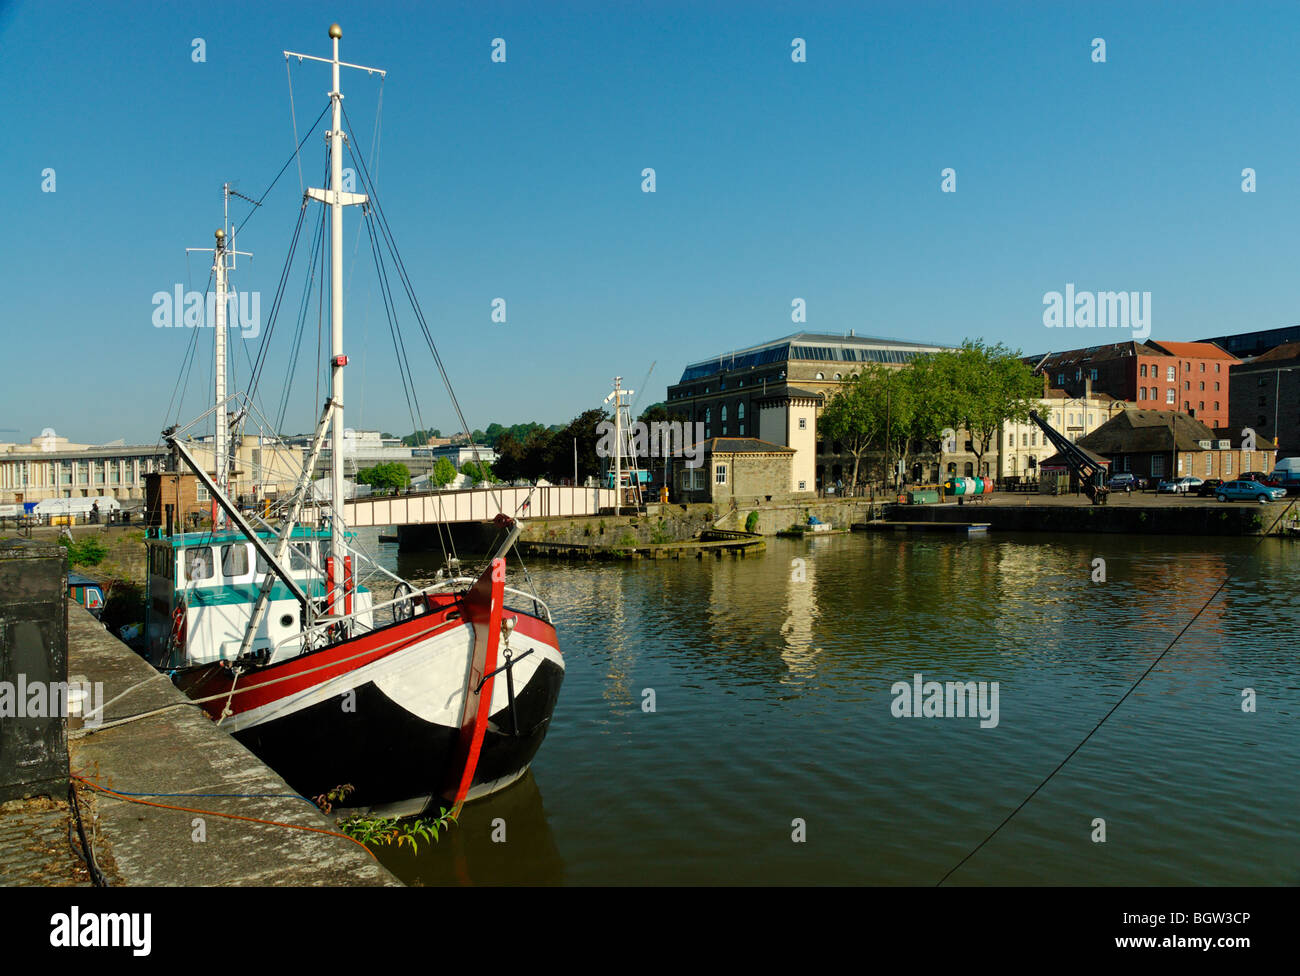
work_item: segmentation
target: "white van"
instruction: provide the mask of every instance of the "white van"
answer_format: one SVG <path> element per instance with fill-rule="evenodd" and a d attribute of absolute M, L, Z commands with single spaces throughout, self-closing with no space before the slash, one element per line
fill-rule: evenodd
<path fill-rule="evenodd" d="M 1300 485 L 1300 457 L 1290 457 L 1279 460 L 1270 476 L 1270 480 L 1277 485 L 1285 487 Z"/>

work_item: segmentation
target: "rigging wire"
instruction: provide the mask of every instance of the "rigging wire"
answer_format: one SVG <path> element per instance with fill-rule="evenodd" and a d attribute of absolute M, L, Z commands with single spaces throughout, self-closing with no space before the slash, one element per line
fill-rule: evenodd
<path fill-rule="evenodd" d="M 985 838 L 942 876 L 935 886 L 941 886 L 958 870 L 986 845 L 1053 779 L 1133 693 L 1161 662 L 1233 579 L 1229 572 L 1214 591 L 1196 611 L 1188 622 L 1173 638 L 1166 647 L 1137 678 L 1117 701 L 1083 738 L 1047 775 Z M 1250 553 L 1254 554 L 1286 515 L 1300 499 L 1291 502 L 1261 535 Z"/>

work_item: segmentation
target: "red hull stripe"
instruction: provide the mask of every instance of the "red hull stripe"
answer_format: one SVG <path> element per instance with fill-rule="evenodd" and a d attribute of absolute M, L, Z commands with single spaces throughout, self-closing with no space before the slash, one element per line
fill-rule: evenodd
<path fill-rule="evenodd" d="M 474 646 L 464 691 L 462 717 L 453 770 L 459 770 L 458 780 L 444 789 L 443 798 L 451 801 L 457 811 L 464 802 L 472 784 L 489 719 L 494 678 L 486 676 L 496 669 L 504 593 L 505 564 L 503 559 L 496 558 L 467 594 L 464 603 L 466 614 L 474 629 Z"/>

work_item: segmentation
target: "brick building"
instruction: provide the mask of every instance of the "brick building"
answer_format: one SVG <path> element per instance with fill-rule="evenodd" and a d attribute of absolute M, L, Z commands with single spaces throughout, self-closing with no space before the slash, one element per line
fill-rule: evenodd
<path fill-rule="evenodd" d="M 1198 420 L 1183 413 L 1127 408 L 1096 430 L 1078 441 L 1078 446 L 1110 460 L 1112 473 L 1129 472 L 1143 479 L 1161 480 L 1184 476 L 1232 480 L 1249 471 L 1269 471 L 1273 469 L 1276 453 L 1271 440 L 1257 438 L 1254 450 L 1245 450 L 1241 438 L 1228 429 L 1215 430 Z"/>
<path fill-rule="evenodd" d="M 1225 427 L 1229 424 L 1230 368 L 1238 359 L 1212 343 L 1200 342 L 1127 341 L 1058 352 L 1025 359 L 1055 387 L 1074 397 L 1084 396 L 1089 380 L 1092 390 L 1144 410 L 1180 412 L 1196 417 L 1211 427 Z"/>
<path fill-rule="evenodd" d="M 1278 457 L 1300 456 L 1300 340 L 1278 346 L 1264 354 L 1233 366 L 1232 371 L 1233 382 L 1230 414 L 1231 426 L 1240 435 L 1241 429 L 1250 428 L 1278 443 Z"/>

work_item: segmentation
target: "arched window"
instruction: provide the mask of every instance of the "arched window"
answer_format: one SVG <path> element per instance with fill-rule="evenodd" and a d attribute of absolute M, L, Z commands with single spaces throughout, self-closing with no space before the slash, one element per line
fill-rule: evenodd
<path fill-rule="evenodd" d="M 825 378 L 824 373 L 819 371 L 815 374 L 815 379 L 819 380 L 823 380 Z"/>
<path fill-rule="evenodd" d="M 745 416 L 745 406 L 743 401 L 737 403 L 737 420 L 743 420 Z"/>
<path fill-rule="evenodd" d="M 720 417 L 721 422 L 725 423 L 727 419 L 727 409 L 725 404 L 721 406 Z"/>
<path fill-rule="evenodd" d="M 966 477 L 970 477 L 974 476 L 974 467 L 973 462 L 965 462 L 964 469 L 964 474 Z"/>
<path fill-rule="evenodd" d="M 836 372 L 833 377 L 835 381 L 840 381 L 842 378 L 841 373 L 837 372 Z"/>

